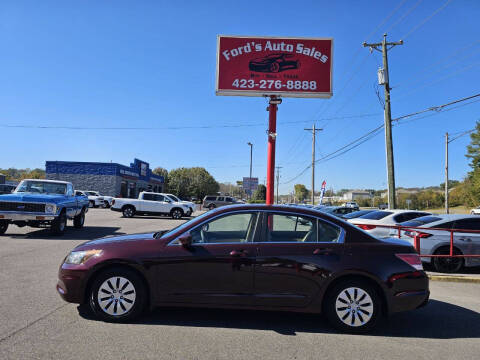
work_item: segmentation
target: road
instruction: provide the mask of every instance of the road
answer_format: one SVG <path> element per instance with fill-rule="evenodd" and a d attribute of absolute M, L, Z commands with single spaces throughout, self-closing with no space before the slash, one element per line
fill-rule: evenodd
<path fill-rule="evenodd" d="M 103 209 L 93 209 L 87 214 L 86 227 L 80 231 L 70 227 L 63 237 L 51 237 L 46 230 L 11 227 L 0 240 L 0 359 L 49 359 L 56 358 L 83 359 L 87 358 L 112 359 L 336 359 L 346 358 L 361 359 L 478 359 L 480 351 L 480 284 L 431 282 L 431 301 L 427 307 L 411 312 L 394 315 L 370 335 L 345 335 L 334 332 L 321 316 L 272 312 L 237 311 L 192 309 L 160 309 L 134 323 L 126 324 L 111 324 L 93 319 L 83 307 L 63 302 L 57 294 L 55 288 L 58 267 L 70 249 L 83 241 L 106 235 L 161 230 L 178 225 L 182 221 L 151 217 L 124 219 L 119 214 Z"/>

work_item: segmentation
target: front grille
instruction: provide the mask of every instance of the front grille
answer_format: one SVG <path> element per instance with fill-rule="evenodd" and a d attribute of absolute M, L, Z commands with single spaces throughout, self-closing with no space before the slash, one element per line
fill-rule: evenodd
<path fill-rule="evenodd" d="M 45 212 L 45 204 L 37 203 L 33 203 L 11 202 L 6 202 L 0 201 L 0 211 L 7 211 L 28 212 Z"/>

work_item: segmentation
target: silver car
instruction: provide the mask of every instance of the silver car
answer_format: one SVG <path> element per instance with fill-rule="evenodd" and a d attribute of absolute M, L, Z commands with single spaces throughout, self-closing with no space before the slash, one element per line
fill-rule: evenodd
<path fill-rule="evenodd" d="M 415 235 L 420 239 L 420 254 L 431 255 L 450 255 L 450 230 L 454 229 L 459 230 L 465 230 L 480 231 L 480 217 L 473 215 L 463 215 L 445 214 L 443 215 L 430 215 L 421 217 L 398 224 L 401 226 L 421 227 L 423 229 L 402 230 L 400 236 L 403 239 L 408 241 L 413 245 Z M 470 232 L 453 232 L 453 255 L 480 255 L 480 232 Z M 480 258 L 450 258 L 446 257 L 438 258 L 432 258 L 422 257 L 422 262 L 427 263 L 431 263 L 435 270 L 439 272 L 450 273 L 458 272 L 463 266 L 467 267 L 480 266 Z M 396 230 L 391 232 L 392 236 L 396 235 Z"/>

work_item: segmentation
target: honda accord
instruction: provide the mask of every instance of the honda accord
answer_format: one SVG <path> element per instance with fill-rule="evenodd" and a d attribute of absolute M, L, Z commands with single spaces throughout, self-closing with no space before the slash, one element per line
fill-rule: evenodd
<path fill-rule="evenodd" d="M 369 331 L 387 314 L 415 309 L 426 304 L 429 298 L 428 281 L 419 257 L 411 245 L 398 239 L 378 239 L 347 222 L 314 209 L 288 206 L 256 205 L 232 205 L 209 211 L 171 230 L 154 233 L 109 237 L 87 242 L 78 246 L 68 254 L 60 268 L 57 291 L 64 300 L 75 303 L 87 303 L 96 316 L 107 321 L 130 321 L 146 310 L 158 306 L 206 307 L 323 313 L 335 328 L 354 333 Z"/>

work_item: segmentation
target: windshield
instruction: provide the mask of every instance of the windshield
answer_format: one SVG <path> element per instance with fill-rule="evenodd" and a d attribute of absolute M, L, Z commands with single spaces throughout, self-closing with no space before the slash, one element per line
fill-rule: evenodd
<path fill-rule="evenodd" d="M 30 193 L 52 194 L 56 194 L 65 195 L 66 193 L 66 184 L 60 183 L 48 182 L 28 180 L 29 181 L 23 180 L 15 191 L 17 193 L 23 192 Z"/>
<path fill-rule="evenodd" d="M 178 197 L 174 196 L 176 195 L 168 194 L 168 198 L 169 197 L 174 201 L 179 202 L 181 201 Z"/>
<path fill-rule="evenodd" d="M 389 215 L 393 214 L 393 212 L 385 211 L 374 211 L 365 215 L 358 217 L 362 219 L 379 220 Z"/>
<path fill-rule="evenodd" d="M 347 219 L 351 219 L 359 217 L 367 214 L 376 210 L 359 210 L 361 211 L 356 211 L 349 214 L 344 215 L 343 218 Z"/>
<path fill-rule="evenodd" d="M 410 226 L 415 227 L 419 226 L 438 221 L 443 220 L 439 217 L 431 216 L 425 216 L 417 218 L 416 219 L 400 223 L 401 226 Z"/>
<path fill-rule="evenodd" d="M 164 233 L 161 237 L 162 238 L 179 233 L 184 229 L 188 227 L 192 222 L 197 220 L 201 220 L 209 215 L 210 215 L 211 212 L 208 212 L 208 211 L 198 216 Z"/>

